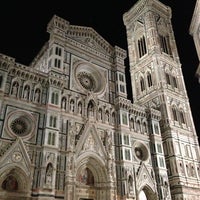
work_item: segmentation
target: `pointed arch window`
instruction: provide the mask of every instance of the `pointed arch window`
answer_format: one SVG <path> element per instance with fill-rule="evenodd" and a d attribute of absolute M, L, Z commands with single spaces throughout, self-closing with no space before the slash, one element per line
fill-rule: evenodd
<path fill-rule="evenodd" d="M 140 87 L 141 91 L 144 91 L 145 89 L 145 85 L 144 80 L 141 76 L 140 81 Z"/>
<path fill-rule="evenodd" d="M 180 114 L 180 122 L 183 124 L 185 124 L 185 117 L 183 111 L 181 109 Z"/>
<path fill-rule="evenodd" d="M 172 76 L 172 81 L 173 87 L 177 88 L 177 81 L 175 76 Z"/>
<path fill-rule="evenodd" d="M 151 72 L 150 74 L 148 71 L 147 76 L 148 87 L 151 87 L 152 85 L 152 79 Z"/>
<path fill-rule="evenodd" d="M 138 41 L 138 46 L 139 56 L 140 58 L 146 54 L 147 52 L 146 43 L 145 38 L 143 35 Z"/>
<path fill-rule="evenodd" d="M 172 55 L 171 50 L 169 38 L 169 36 L 161 36 L 163 35 L 160 36 L 161 50 L 165 53 L 171 55 Z"/>
<path fill-rule="evenodd" d="M 172 109 L 173 119 L 176 121 L 178 121 L 177 112 L 176 108 L 174 106 Z"/>
<path fill-rule="evenodd" d="M 170 84 L 170 76 L 166 71 L 165 74 L 167 84 L 171 85 Z"/>

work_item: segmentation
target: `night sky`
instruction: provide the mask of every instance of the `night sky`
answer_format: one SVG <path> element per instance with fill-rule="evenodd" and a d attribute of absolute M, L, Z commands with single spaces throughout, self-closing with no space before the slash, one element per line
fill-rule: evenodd
<path fill-rule="evenodd" d="M 46 31 L 47 25 L 51 18 L 55 14 L 65 19 L 71 23 L 69 24 L 91 27 L 113 46 L 117 45 L 123 49 L 127 50 L 126 30 L 124 25 L 122 16 L 127 11 L 138 1 L 134 0 L 111 0 L 93 1 L 89 0 L 85 1 L 81 0 L 73 1 L 62 0 L 45 2 L 34 0 L 24 1 L 10 1 L 8 0 L 1 4 L 0 19 L 1 28 L 0 31 L 0 52 L 16 59 L 16 62 L 27 65 L 31 62 L 41 48 L 48 39 L 49 35 Z M 182 64 L 182 68 L 191 108 L 196 129 L 199 136 L 200 136 L 200 125 L 198 122 L 200 118 L 200 85 L 195 75 L 198 64 L 198 59 L 192 36 L 189 33 L 189 29 L 196 1 L 197 0 L 160 0 L 163 4 L 170 6 L 172 9 L 172 22 L 179 55 Z M 127 71 L 129 73 L 128 57 L 126 60 Z M 129 75 L 127 72 L 127 80 L 129 81 Z M 131 97 L 131 92 L 129 92 L 129 100 Z"/>

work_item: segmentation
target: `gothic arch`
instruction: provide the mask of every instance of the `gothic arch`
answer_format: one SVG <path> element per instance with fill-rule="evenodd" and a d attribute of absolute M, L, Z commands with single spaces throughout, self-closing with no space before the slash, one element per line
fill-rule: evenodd
<path fill-rule="evenodd" d="M 108 187 L 109 183 L 107 171 L 105 166 L 106 166 L 103 159 L 93 153 L 89 154 L 85 153 L 78 158 L 76 162 L 76 170 L 75 175 L 76 173 L 75 185 L 76 191 L 75 193 L 76 197 L 75 199 L 85 198 L 86 197 L 90 199 L 100 200 L 103 199 L 107 199 L 107 197 L 105 196 L 101 196 L 102 194 L 106 195 L 105 191 L 105 187 Z M 80 189 L 83 192 L 79 193 Z"/>
<path fill-rule="evenodd" d="M 7 166 L 5 170 L 5 166 L 2 170 L 1 168 L 0 175 L 0 199 L 3 198 L 4 200 L 5 196 L 5 195 L 9 197 L 14 197 L 16 198 L 17 196 L 22 197 L 27 197 L 29 194 L 30 189 L 31 185 L 31 181 L 30 175 L 18 166 L 11 165 L 13 166 Z"/>
<path fill-rule="evenodd" d="M 141 200 L 158 200 L 158 198 L 157 193 L 156 193 L 147 185 L 146 185 L 138 191 L 138 198 L 136 199 Z"/>

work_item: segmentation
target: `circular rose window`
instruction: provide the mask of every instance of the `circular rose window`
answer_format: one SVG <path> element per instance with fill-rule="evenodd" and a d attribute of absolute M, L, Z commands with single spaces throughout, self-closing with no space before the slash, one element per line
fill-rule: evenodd
<path fill-rule="evenodd" d="M 86 89 L 92 91 L 95 89 L 95 81 L 91 74 L 84 72 L 80 72 L 77 76 L 78 79 L 81 85 Z"/>
<path fill-rule="evenodd" d="M 29 113 L 28 113 L 21 111 L 14 111 L 16 112 L 11 112 L 8 117 L 7 124 L 7 125 L 9 132 L 20 137 L 28 136 L 28 135 L 32 134 L 35 128 L 35 124 L 33 116 Z"/>
<path fill-rule="evenodd" d="M 95 66 L 89 63 L 78 63 L 74 68 L 74 75 L 77 85 L 81 87 L 79 88 L 87 91 L 91 91 L 95 93 L 100 93 L 104 91 L 106 84 L 106 72 L 101 70 Z"/>
<path fill-rule="evenodd" d="M 149 153 L 147 148 L 144 144 L 140 142 L 136 142 L 134 145 L 134 153 L 137 159 L 142 160 L 140 161 L 144 161 L 148 160 L 149 156 Z"/>

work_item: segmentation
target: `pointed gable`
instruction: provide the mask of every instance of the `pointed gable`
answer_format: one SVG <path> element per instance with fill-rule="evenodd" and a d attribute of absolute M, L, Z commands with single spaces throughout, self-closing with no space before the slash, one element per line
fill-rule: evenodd
<path fill-rule="evenodd" d="M 141 163 L 141 165 L 137 174 L 138 181 L 137 182 L 137 186 L 138 190 L 139 190 L 148 185 L 154 192 L 156 191 L 156 187 L 154 179 L 153 179 L 144 163 Z"/>
<path fill-rule="evenodd" d="M 105 149 L 101 140 L 97 132 L 95 125 L 88 122 L 85 127 L 81 136 L 77 144 L 76 149 L 76 155 L 77 157 L 81 155 L 81 154 L 86 152 L 90 153 L 94 153 L 100 156 L 105 158 L 107 155 Z"/>
<path fill-rule="evenodd" d="M 4 153 L 0 158 L 1 168 L 8 167 L 11 165 L 13 166 L 13 163 L 16 167 L 17 166 L 23 170 L 26 174 L 28 176 L 29 176 L 31 172 L 30 173 L 31 162 L 24 144 L 21 138 L 17 138 L 17 139 Z"/>

